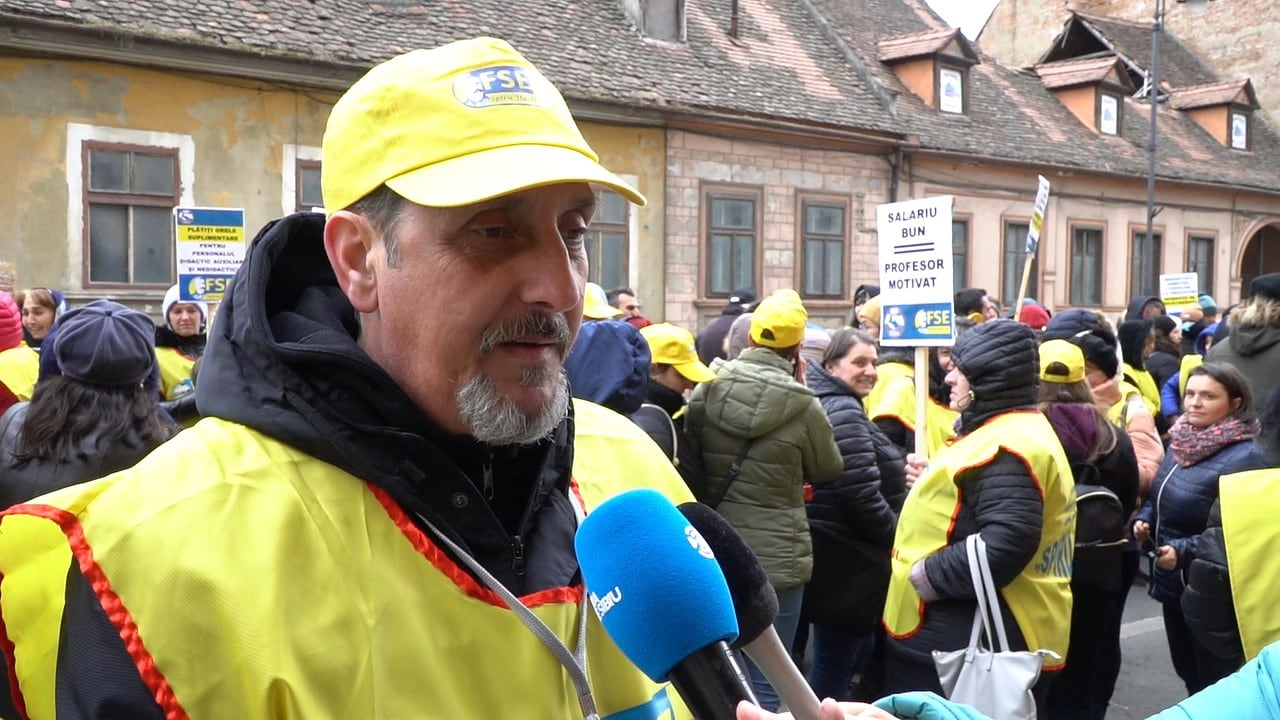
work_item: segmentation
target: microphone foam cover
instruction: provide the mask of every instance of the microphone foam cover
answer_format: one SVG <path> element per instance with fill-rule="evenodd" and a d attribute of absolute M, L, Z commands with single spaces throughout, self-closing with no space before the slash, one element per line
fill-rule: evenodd
<path fill-rule="evenodd" d="M 621 493 L 598 506 L 583 520 L 575 538 L 575 547 L 589 599 L 610 637 L 628 659 L 655 682 L 664 682 L 675 665 L 695 652 L 722 640 L 730 643 L 739 635 L 733 603 L 723 574 L 710 547 L 673 504 L 657 491 L 641 489 Z"/>
<path fill-rule="evenodd" d="M 777 596 L 762 565 L 745 540 L 723 516 L 709 506 L 695 502 L 686 502 L 677 508 L 695 529 L 699 531 L 714 553 L 727 582 L 735 610 L 740 634 L 734 645 L 735 649 L 753 641 L 772 625 L 779 611 Z"/>

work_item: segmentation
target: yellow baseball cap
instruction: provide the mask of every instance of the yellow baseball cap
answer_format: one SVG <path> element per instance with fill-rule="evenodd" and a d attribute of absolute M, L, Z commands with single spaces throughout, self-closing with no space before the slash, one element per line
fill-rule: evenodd
<path fill-rule="evenodd" d="M 595 283 L 589 282 L 585 284 L 583 308 L 584 317 L 597 320 L 610 319 L 616 318 L 624 314 L 622 310 L 609 305 L 606 293 L 601 286 Z"/>
<path fill-rule="evenodd" d="M 688 380 L 697 383 L 709 382 L 717 376 L 700 360 L 696 352 L 694 336 L 686 329 L 667 323 L 655 323 L 640 329 L 640 333 L 648 343 L 654 363 L 674 366 L 681 375 Z"/>
<path fill-rule="evenodd" d="M 1080 347 L 1064 339 L 1053 339 L 1042 343 L 1039 347 L 1040 377 L 1047 382 L 1068 384 L 1083 381 L 1085 377 L 1086 368 L 1084 355 Z M 1049 372 L 1050 366 L 1056 363 L 1061 364 L 1066 370 L 1065 374 L 1058 372 Z"/>
<path fill-rule="evenodd" d="M 808 316 L 800 296 L 793 289 L 784 289 L 773 292 L 758 305 L 751 318 L 750 337 L 758 345 L 775 348 L 785 348 L 800 344 L 803 338 Z"/>
<path fill-rule="evenodd" d="M 322 194 L 328 213 L 346 208 L 383 184 L 414 203 L 432 207 L 458 207 L 535 187 L 568 182 L 599 183 L 642 205 L 646 202 L 639 192 L 600 165 L 598 156 L 586 143 L 558 90 L 527 60 L 505 41 L 481 37 L 406 53 L 379 64 L 348 89 L 331 110 L 323 139 Z"/>

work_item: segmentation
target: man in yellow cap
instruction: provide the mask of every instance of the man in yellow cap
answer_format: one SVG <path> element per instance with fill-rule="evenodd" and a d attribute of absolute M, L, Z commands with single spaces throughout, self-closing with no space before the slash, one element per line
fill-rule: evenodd
<path fill-rule="evenodd" d="M 639 331 L 648 345 L 652 359 L 648 372 L 647 400 L 631 416 L 632 420 L 649 434 L 672 461 L 683 478 L 696 495 L 704 490 L 700 456 L 685 439 L 686 396 L 697 384 L 711 381 L 716 375 L 698 359 L 694 336 L 688 330 L 669 323 L 649 324 Z"/>
<path fill-rule="evenodd" d="M 776 291 L 761 302 L 751 317 L 748 347 L 734 360 L 718 360 L 711 365 L 717 377 L 694 388 L 688 411 L 687 432 L 700 453 L 706 478 L 705 502 L 714 506 L 741 534 L 756 553 L 778 595 L 779 611 L 775 625 L 784 647 L 790 647 L 796 631 L 805 583 L 809 581 L 813 562 L 808 520 L 804 500 L 804 483 L 830 483 L 844 468 L 828 417 L 813 392 L 798 380 L 805 372 L 799 353 L 808 317 L 800 297 L 793 289 Z M 757 667 L 747 666 L 762 707 L 773 709 L 779 704 L 776 695 Z"/>
<path fill-rule="evenodd" d="M 570 397 L 561 366 L 582 321 L 587 229 L 595 210 L 592 183 L 643 204 L 641 194 L 600 165 L 554 86 L 507 42 L 482 37 L 400 55 L 370 70 L 334 106 L 323 139 L 322 187 L 327 214 L 299 214 L 271 223 L 260 233 L 227 295 L 210 335 L 196 396 L 204 418 L 134 468 L 18 506 L 0 519 L 0 606 L 22 717 L 237 718 L 494 718 L 513 714 L 535 718 L 688 717 L 666 685 L 652 683 L 610 643 L 586 601 L 573 544 L 578 518 L 616 493 L 646 485 L 681 503 L 691 497 L 682 480 L 649 439 L 626 418 Z"/>

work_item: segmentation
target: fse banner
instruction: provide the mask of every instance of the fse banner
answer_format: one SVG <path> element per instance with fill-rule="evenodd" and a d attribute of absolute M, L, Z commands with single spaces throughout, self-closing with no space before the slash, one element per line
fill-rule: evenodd
<path fill-rule="evenodd" d="M 244 258 L 246 250 L 244 209 L 194 207 L 175 207 L 174 213 L 178 283 L 181 301 L 221 302 L 226 290 Z"/>
<path fill-rule="evenodd" d="M 881 346 L 951 346 L 954 341 L 953 299 L 952 213 L 953 197 L 948 195 L 877 206 L 877 223 L 882 316 L 881 329 Z"/>

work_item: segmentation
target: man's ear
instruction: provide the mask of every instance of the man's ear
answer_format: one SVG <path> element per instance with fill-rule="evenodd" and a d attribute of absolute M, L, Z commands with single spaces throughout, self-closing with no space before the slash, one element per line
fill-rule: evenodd
<path fill-rule="evenodd" d="M 382 242 L 374 228 L 365 216 L 345 210 L 334 213 L 326 222 L 324 232 L 324 242 L 326 254 L 342 290 L 358 313 L 374 313 L 378 307 L 376 260 L 382 252 Z"/>

